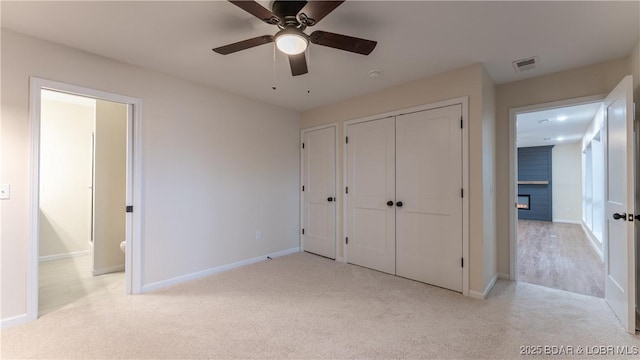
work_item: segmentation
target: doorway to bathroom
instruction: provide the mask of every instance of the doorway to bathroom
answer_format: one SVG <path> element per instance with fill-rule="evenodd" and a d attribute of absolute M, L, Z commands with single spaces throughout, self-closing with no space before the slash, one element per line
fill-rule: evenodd
<path fill-rule="evenodd" d="M 31 209 L 30 238 L 31 249 L 29 259 L 30 280 L 27 292 L 28 316 L 33 319 L 59 309 L 87 305 L 96 300 L 110 296 L 140 292 L 140 270 L 141 249 L 139 224 L 141 208 L 133 211 L 140 202 L 140 100 L 37 78 L 31 78 L 30 114 L 32 149 Z"/>
<path fill-rule="evenodd" d="M 94 296 L 103 297 L 112 292 L 124 292 L 125 255 L 121 248 L 125 241 L 126 172 L 127 105 L 120 103 L 49 90 L 41 89 L 40 142 L 39 273 L 39 314 L 43 315 Z"/>

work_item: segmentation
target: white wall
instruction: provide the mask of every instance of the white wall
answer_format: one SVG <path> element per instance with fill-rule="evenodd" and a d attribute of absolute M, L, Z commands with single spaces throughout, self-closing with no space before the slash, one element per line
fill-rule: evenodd
<path fill-rule="evenodd" d="M 582 147 L 580 142 L 575 142 L 570 144 L 565 144 L 555 145 L 552 149 L 552 218 L 554 222 L 559 222 L 580 223 L 582 219 Z"/>
<path fill-rule="evenodd" d="M 41 258 L 90 250 L 90 242 L 91 193 L 89 187 L 91 183 L 92 159 L 91 149 L 94 114 L 94 106 L 46 99 L 42 99 L 40 171 L 40 231 L 39 254 Z"/>
<path fill-rule="evenodd" d="M 95 150 L 94 187 L 94 200 L 93 204 L 94 218 L 93 275 L 124 270 L 125 257 L 120 248 L 120 243 L 125 240 L 126 220 L 125 210 L 126 204 L 126 170 L 127 110 L 127 105 L 97 99 L 95 115 Z"/>
<path fill-rule="evenodd" d="M 1 316 L 3 320 L 21 316 L 26 313 L 27 260 L 29 231 L 29 130 L 28 112 L 29 76 L 35 76 L 143 99 L 142 141 L 143 181 L 142 235 L 144 242 L 143 281 L 145 285 L 299 246 L 299 146 L 300 115 L 296 112 L 269 105 L 141 68 L 3 29 L 1 35 L 1 110 L 2 120 L 1 143 L 3 156 L 0 183 L 11 184 L 12 198 L 1 202 L 2 243 L 1 264 Z M 262 240 L 255 240 L 255 230 L 262 230 Z"/>

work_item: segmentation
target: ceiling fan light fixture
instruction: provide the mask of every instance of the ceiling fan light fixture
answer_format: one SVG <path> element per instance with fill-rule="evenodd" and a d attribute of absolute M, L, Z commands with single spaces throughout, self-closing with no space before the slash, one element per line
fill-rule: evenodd
<path fill-rule="evenodd" d="M 284 53 L 288 55 L 296 55 L 302 53 L 306 50 L 308 45 L 308 41 L 306 37 L 299 33 L 292 31 L 284 30 L 277 34 L 275 40 L 277 48 Z"/>

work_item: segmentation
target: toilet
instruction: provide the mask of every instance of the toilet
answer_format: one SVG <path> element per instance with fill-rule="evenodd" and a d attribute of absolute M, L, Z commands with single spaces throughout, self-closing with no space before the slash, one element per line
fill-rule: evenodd
<path fill-rule="evenodd" d="M 120 248 L 123 253 L 126 253 L 126 241 L 122 241 L 120 244 Z"/>

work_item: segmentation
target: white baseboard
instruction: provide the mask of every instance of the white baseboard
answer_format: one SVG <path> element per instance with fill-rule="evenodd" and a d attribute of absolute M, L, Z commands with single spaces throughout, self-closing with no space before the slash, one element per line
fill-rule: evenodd
<path fill-rule="evenodd" d="M 341 257 L 337 256 L 336 257 L 335 261 L 338 262 L 342 263 L 346 263 L 345 259 L 343 258 L 345 257 Z"/>
<path fill-rule="evenodd" d="M 22 324 L 27 323 L 29 320 L 27 314 L 25 314 L 27 313 L 15 316 L 3 319 L 0 322 L 0 329 L 4 329 Z"/>
<path fill-rule="evenodd" d="M 93 276 L 103 275 L 104 274 L 118 272 L 125 271 L 125 264 L 121 264 L 113 266 L 96 269 L 92 269 L 92 272 Z"/>
<path fill-rule="evenodd" d="M 554 222 L 560 223 L 577 224 L 579 225 L 583 223 L 579 220 L 574 220 L 556 219 L 551 220 Z"/>
<path fill-rule="evenodd" d="M 196 272 L 163 280 L 149 284 L 143 285 L 141 291 L 143 293 L 147 293 L 158 289 L 203 277 L 230 270 L 236 268 L 256 263 L 267 260 L 267 258 L 274 258 L 300 252 L 300 247 L 295 247 L 289 249 L 249 259 Z"/>
<path fill-rule="evenodd" d="M 484 300 L 488 295 L 491 290 L 495 284 L 498 278 L 498 274 L 497 274 L 493 276 L 493 277 L 482 293 L 476 291 L 470 290 L 469 293 L 469 297 L 480 300 Z"/>
<path fill-rule="evenodd" d="M 39 257 L 39 262 L 43 262 L 56 260 L 74 257 L 89 255 L 91 251 L 92 250 L 84 250 L 82 251 L 74 252 L 58 254 L 42 256 Z"/>
<path fill-rule="evenodd" d="M 581 222 L 582 227 L 584 231 L 589 239 L 589 242 L 599 256 L 602 262 L 603 260 L 604 262 L 604 255 L 602 249 L 602 244 L 584 222 Z"/>
<path fill-rule="evenodd" d="M 509 280 L 511 280 L 511 278 L 509 274 L 503 273 L 499 273 L 497 274 L 498 278 L 498 279 Z"/>

